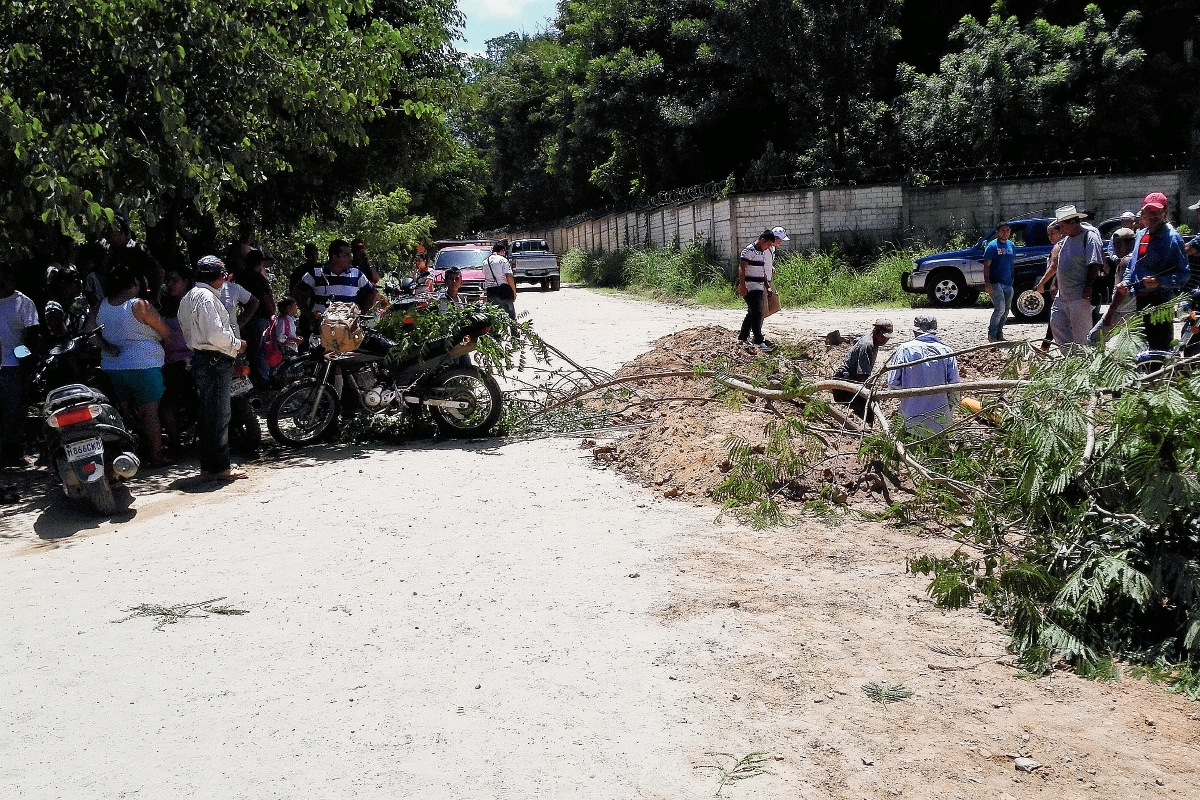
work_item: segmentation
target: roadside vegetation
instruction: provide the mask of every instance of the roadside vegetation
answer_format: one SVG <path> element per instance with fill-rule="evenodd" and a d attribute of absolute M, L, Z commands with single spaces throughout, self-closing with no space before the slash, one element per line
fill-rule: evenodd
<path fill-rule="evenodd" d="M 1194 700 L 1200 700 L 1200 454 L 1200 377 L 1171 367 L 1147 376 L 1136 372 L 1136 354 L 1146 347 L 1137 318 L 1119 330 L 1108 348 L 1053 359 L 1020 347 L 993 377 L 1015 382 L 975 413 L 961 411 L 946 432 L 922 439 L 904 434 L 903 424 L 880 422 L 887 413 L 876 408 L 876 425 L 855 446 L 859 463 L 880 465 L 882 474 L 907 473 L 913 487 L 872 517 L 936 531 L 959 543 L 955 551 L 911 557 L 908 570 L 929 577 L 928 592 L 937 604 L 950 610 L 972 606 L 1008 629 L 1011 650 L 1030 675 L 1066 666 L 1087 678 L 1110 681 L 1126 675 L 1161 682 Z M 827 447 L 830 408 L 814 394 L 816 385 L 794 376 L 775 397 L 802 405 L 766 426 L 766 446 L 751 448 L 743 440 L 730 440 L 727 476 L 713 496 L 760 526 L 788 522 L 775 500 L 804 480 Z M 845 493 L 821 498 L 848 515 L 865 513 L 846 506 Z"/>
<path fill-rule="evenodd" d="M 595 288 L 620 290 L 642 298 L 675 302 L 689 302 L 712 307 L 741 307 L 743 302 L 736 292 L 736 281 L 704 246 L 694 245 L 683 249 L 661 248 L 629 248 L 610 253 L 591 253 L 573 249 L 563 256 L 563 279 Z M 858 255 L 836 246 L 824 250 L 783 254 L 776 262 L 775 283 L 783 307 L 909 307 L 924 302 L 921 297 L 907 294 L 901 289 L 900 274 L 910 269 L 914 258 L 934 251 L 932 247 L 916 244 L 903 247 L 889 245 Z"/>

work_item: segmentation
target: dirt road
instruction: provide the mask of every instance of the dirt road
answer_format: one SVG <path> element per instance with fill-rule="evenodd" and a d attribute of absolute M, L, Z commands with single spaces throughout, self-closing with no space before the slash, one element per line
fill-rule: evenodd
<path fill-rule="evenodd" d="M 98 524 L 52 497 L 5 509 L 0 524 L 0 675 L 0 796 L 26 798 L 673 798 L 713 796 L 719 786 L 721 754 L 766 753 L 766 773 L 724 787 L 728 797 L 1195 797 L 1199 707 L 1144 683 L 1097 684 L 1064 675 L 1029 681 L 990 660 L 1003 655 L 1003 634 L 972 611 L 951 614 L 932 609 L 919 580 L 904 574 L 904 557 L 943 544 L 857 521 L 832 528 L 819 522 L 762 532 L 715 520 L 715 509 L 666 500 L 594 466 L 575 438 L 526 442 L 319 449 L 286 461 L 252 465 L 252 478 L 216 492 L 200 491 L 185 469 L 139 481 L 130 514 Z M 583 363 L 612 370 L 666 333 L 699 324 L 737 325 L 738 312 L 666 307 L 566 290 L 518 298 L 548 339 Z M 191 603 L 218 598 L 246 615 L 186 619 L 157 631 L 152 617 L 120 621 L 135 605 Z M 862 330 L 875 312 L 785 312 L 767 327 Z M 942 315 L 949 337 L 982 337 L 986 310 Z M 906 685 L 914 697 L 883 707 L 860 690 L 867 681 Z M 1010 754 L 1020 752 L 1044 765 L 1032 774 L 1015 771 Z"/>

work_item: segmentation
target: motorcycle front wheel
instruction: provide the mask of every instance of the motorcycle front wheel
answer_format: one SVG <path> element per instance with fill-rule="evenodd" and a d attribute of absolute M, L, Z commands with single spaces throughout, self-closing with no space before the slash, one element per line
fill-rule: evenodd
<path fill-rule="evenodd" d="M 483 437 L 497 423 L 502 411 L 502 401 L 500 389 L 494 378 L 475 367 L 456 366 L 438 376 L 436 385 L 448 399 L 464 402 L 468 407 L 461 409 L 453 408 L 429 407 L 435 423 L 444 436 L 458 438 Z"/>
<path fill-rule="evenodd" d="M 296 382 L 279 393 L 268 411 L 267 420 L 271 435 L 282 444 L 295 447 L 307 445 L 319 439 L 329 431 L 339 414 L 339 401 L 332 388 L 315 379 L 309 378 Z"/>

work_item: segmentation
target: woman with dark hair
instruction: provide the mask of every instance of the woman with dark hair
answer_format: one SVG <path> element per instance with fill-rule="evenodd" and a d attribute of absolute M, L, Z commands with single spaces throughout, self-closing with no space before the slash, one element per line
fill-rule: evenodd
<path fill-rule="evenodd" d="M 164 393 L 162 370 L 165 358 L 162 342 L 170 338 L 171 333 L 165 321 L 148 301 L 139 297 L 140 287 L 138 276 L 128 269 L 115 269 L 106 280 L 107 296 L 99 305 L 96 315 L 96 323 L 104 326 L 101 367 L 111 380 L 116 397 L 132 420 L 135 411 L 147 439 L 152 467 L 163 466 L 167 463 L 162 454 L 161 428 L 158 416 L 159 402 Z"/>

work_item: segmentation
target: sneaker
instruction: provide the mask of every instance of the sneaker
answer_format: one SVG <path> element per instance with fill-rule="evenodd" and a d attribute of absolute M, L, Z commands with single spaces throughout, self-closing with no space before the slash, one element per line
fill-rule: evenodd
<path fill-rule="evenodd" d="M 765 341 L 757 345 L 758 349 L 762 351 L 763 353 L 767 353 L 771 352 L 771 348 L 769 344 Z"/>
<path fill-rule="evenodd" d="M 740 343 L 746 343 L 748 337 L 746 336 L 739 335 L 736 340 Z"/>

